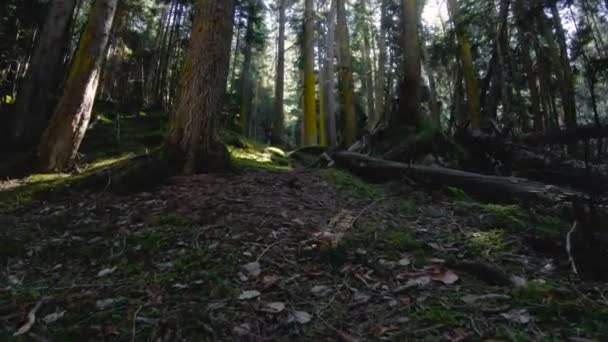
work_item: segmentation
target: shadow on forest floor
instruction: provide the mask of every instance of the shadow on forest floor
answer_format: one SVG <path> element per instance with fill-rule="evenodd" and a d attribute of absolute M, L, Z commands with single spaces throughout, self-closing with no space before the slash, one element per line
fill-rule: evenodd
<path fill-rule="evenodd" d="M 603 284 L 585 283 L 572 278 L 562 242 L 568 224 L 520 207 L 477 203 L 460 191 L 433 192 L 411 184 L 373 185 L 336 169 L 291 168 L 283 153 L 230 133 L 223 134 L 240 171 L 224 174 L 173 177 L 154 189 L 119 197 L 109 192 L 68 188 L 49 199 L 35 197 L 8 209 L 0 207 L 0 259 L 4 267 L 0 274 L 0 340 L 47 339 L 61 341 L 104 340 L 116 341 L 233 340 L 411 340 L 448 341 L 479 340 L 522 341 L 527 340 L 562 341 L 577 338 L 605 340 L 608 336 L 608 302 Z M 549 245 L 533 243 L 541 236 L 548 236 Z M 32 326 L 27 324 L 31 312 L 38 317 Z M 57 180 L 50 178 L 41 182 L 50 186 Z M 21 328 L 25 331 L 20 337 L 11 336 Z M 102 158 L 123 155 L 118 151 Z"/>

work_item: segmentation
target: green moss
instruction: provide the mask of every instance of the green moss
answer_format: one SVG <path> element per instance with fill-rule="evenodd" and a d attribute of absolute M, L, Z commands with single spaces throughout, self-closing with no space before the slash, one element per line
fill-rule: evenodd
<path fill-rule="evenodd" d="M 469 203 L 473 202 L 473 200 L 467 193 L 462 190 L 458 188 L 451 187 L 447 187 L 448 194 L 456 201 L 460 202 Z"/>
<path fill-rule="evenodd" d="M 416 213 L 417 206 L 415 202 L 412 200 L 403 200 L 398 203 L 399 208 L 399 211 L 403 214 L 407 215 L 411 215 Z"/>
<path fill-rule="evenodd" d="M 529 215 L 520 207 L 516 205 L 506 205 L 489 204 L 481 206 L 482 210 L 485 214 L 491 215 L 496 221 L 497 226 L 501 228 L 517 229 L 526 228 L 526 222 L 529 218 Z"/>
<path fill-rule="evenodd" d="M 331 168 L 333 169 L 325 169 L 320 171 L 320 175 L 325 179 L 336 187 L 338 191 L 359 199 L 371 199 L 381 197 L 383 193 L 382 189 L 379 186 L 368 183 L 357 177 L 345 171 Z"/>
<path fill-rule="evenodd" d="M 419 248 L 419 244 L 415 238 L 412 234 L 406 231 L 402 230 L 390 230 L 380 235 L 380 239 L 385 241 L 388 246 L 394 249 L 402 250 Z"/>
<path fill-rule="evenodd" d="M 490 251 L 494 253 L 504 253 L 510 251 L 509 244 L 504 230 L 496 229 L 495 230 L 485 231 L 480 231 L 471 233 L 468 237 L 468 248 L 476 254 L 480 254 L 485 251 Z"/>

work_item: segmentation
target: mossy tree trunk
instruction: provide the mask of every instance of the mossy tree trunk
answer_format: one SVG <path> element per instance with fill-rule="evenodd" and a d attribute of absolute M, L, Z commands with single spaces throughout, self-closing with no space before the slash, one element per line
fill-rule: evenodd
<path fill-rule="evenodd" d="M 89 123 L 99 81 L 101 66 L 103 62 L 116 9 L 118 0 L 97 0 L 91 12 L 89 20 L 83 33 L 70 70 L 63 94 L 38 147 L 38 168 L 44 172 L 68 169 L 74 160 L 83 139 Z"/>
<path fill-rule="evenodd" d="M 356 130 L 356 119 L 354 101 L 354 85 L 352 71 L 352 58 L 350 48 L 345 5 L 346 0 L 337 0 L 337 38 L 339 50 L 339 82 L 340 104 L 342 123 L 342 145 L 349 146 L 355 142 L 357 133 Z"/>
<path fill-rule="evenodd" d="M 480 101 L 477 82 L 477 76 L 474 68 L 471 45 L 460 15 L 460 9 L 457 0 L 447 0 L 448 8 L 453 22 L 454 22 L 457 38 L 460 48 L 460 60 L 462 67 L 466 91 L 470 114 L 470 120 L 471 128 L 477 130 L 481 129 L 482 115 L 481 117 Z"/>
<path fill-rule="evenodd" d="M 313 41 L 314 35 L 314 14 L 313 0 L 305 0 L 304 25 L 304 109 L 303 132 L 303 146 L 317 145 L 317 128 L 316 105 L 315 86 L 314 63 L 314 45 Z"/>
<path fill-rule="evenodd" d="M 235 0 L 198 0 L 191 41 L 187 52 L 185 68 L 181 80 L 179 95 L 175 110 L 171 113 L 168 149 L 171 160 L 176 163 L 182 171 L 188 174 L 221 170 L 228 166 L 229 158 L 227 150 L 218 137 L 217 124 L 227 83 Z"/>
<path fill-rule="evenodd" d="M 40 36 L 30 61 L 30 69 L 21 87 L 16 106 L 15 121 L 12 131 L 12 139 L 15 146 L 27 148 L 35 145 L 43 133 L 52 110 L 54 99 L 57 94 L 57 84 L 61 82 L 63 57 L 68 45 L 71 21 L 76 3 L 76 0 L 54 0 L 51 4 Z"/>

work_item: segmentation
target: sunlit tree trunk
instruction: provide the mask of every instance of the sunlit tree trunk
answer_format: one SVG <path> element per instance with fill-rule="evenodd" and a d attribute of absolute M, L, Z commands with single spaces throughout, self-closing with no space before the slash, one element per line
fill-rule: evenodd
<path fill-rule="evenodd" d="M 286 0 L 279 0 L 279 28 L 277 54 L 277 62 L 275 82 L 275 116 L 273 121 L 272 138 L 272 144 L 280 144 L 283 142 L 284 128 L 284 83 L 285 61 L 285 36 L 286 14 Z"/>
<path fill-rule="evenodd" d="M 79 45 L 68 76 L 62 97 L 38 146 L 38 166 L 41 171 L 65 170 L 70 167 L 75 158 L 89 123 L 99 81 L 100 70 L 105 54 L 118 0 L 96 0 L 87 25 L 81 37 Z"/>
<path fill-rule="evenodd" d="M 420 39 L 418 31 L 418 13 L 417 0 L 402 0 L 402 25 L 404 29 L 404 36 L 402 40 L 402 45 L 404 57 L 403 68 L 403 80 L 400 86 L 399 103 L 399 113 L 393 118 L 395 124 L 405 124 L 415 126 L 419 123 L 420 112 L 421 64 L 421 54 Z"/>
<path fill-rule="evenodd" d="M 457 0 L 447 0 L 448 8 L 453 22 L 455 26 L 457 39 L 460 46 L 460 59 L 463 71 L 463 75 L 465 82 L 465 86 L 470 113 L 471 128 L 476 129 L 481 129 L 481 122 L 482 122 L 479 97 L 477 83 L 477 77 L 474 68 L 470 41 L 463 26 L 462 20 L 460 16 L 460 10 Z"/>
<path fill-rule="evenodd" d="M 327 34 L 325 46 L 324 81 L 323 85 L 324 89 L 325 99 L 324 103 L 325 107 L 326 127 L 326 132 L 327 142 L 329 146 L 335 146 L 337 142 L 336 113 L 336 104 L 334 95 L 335 83 L 335 45 L 337 0 L 331 0 L 330 9 L 327 20 Z"/>
<path fill-rule="evenodd" d="M 56 0 L 51 3 L 45 23 L 30 61 L 30 68 L 19 92 L 15 112 L 15 120 L 12 139 L 16 146 L 23 147 L 30 147 L 38 142 L 46 126 L 54 102 L 54 98 L 57 94 L 57 86 L 60 82 L 62 77 L 62 60 L 69 43 L 69 29 L 74 8 L 76 4 L 76 0 Z"/>
<path fill-rule="evenodd" d="M 314 33 L 314 14 L 313 0 L 305 0 L 304 25 L 304 42 L 303 46 L 304 50 L 304 109 L 303 132 L 303 146 L 317 145 L 317 128 L 316 105 L 315 86 L 314 63 L 314 45 L 313 41 Z"/>
<path fill-rule="evenodd" d="M 220 170 L 226 168 L 229 162 L 228 152 L 219 139 L 217 123 L 227 83 L 235 0 L 199 0 L 196 14 L 194 19 L 191 42 L 187 52 L 185 68 L 181 80 L 179 95 L 175 110 L 171 113 L 168 146 L 170 158 L 179 165 L 185 173 L 194 173 Z"/>

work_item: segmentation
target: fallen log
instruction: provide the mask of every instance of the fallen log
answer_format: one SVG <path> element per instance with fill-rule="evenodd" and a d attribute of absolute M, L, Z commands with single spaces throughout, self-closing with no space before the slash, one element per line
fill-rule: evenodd
<path fill-rule="evenodd" d="M 532 133 L 521 136 L 514 139 L 516 141 L 532 145 L 553 144 L 566 144 L 574 142 L 595 139 L 608 138 L 608 126 L 592 124 L 578 127 L 560 130 L 560 129 L 537 133 Z"/>
<path fill-rule="evenodd" d="M 402 179 L 406 177 L 435 186 L 448 186 L 462 189 L 470 195 L 485 200 L 503 203 L 522 202 L 526 203 L 539 201 L 554 203 L 565 201 L 586 200 L 588 196 L 583 193 L 564 188 L 528 180 L 523 178 L 491 176 L 441 167 L 415 165 L 383 160 L 352 152 L 337 152 L 332 154 L 332 158 L 338 166 L 362 177 L 379 182 Z"/>

